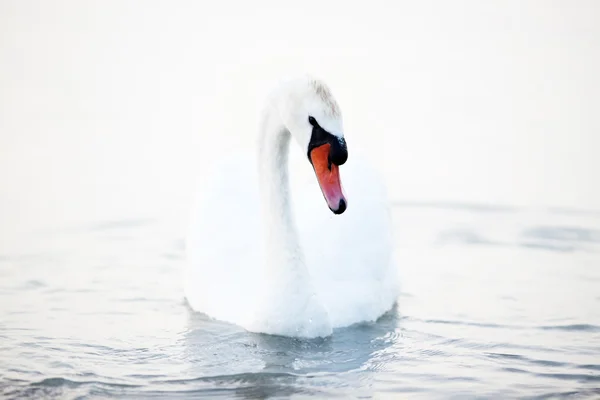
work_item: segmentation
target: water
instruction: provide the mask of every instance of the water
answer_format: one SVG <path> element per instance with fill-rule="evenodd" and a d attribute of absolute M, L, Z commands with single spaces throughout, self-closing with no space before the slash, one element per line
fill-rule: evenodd
<path fill-rule="evenodd" d="M 559 209 L 524 209 L 468 204 L 398 202 L 393 207 L 403 291 L 396 308 L 376 322 L 337 330 L 330 339 L 302 340 L 249 333 L 237 327 L 191 312 L 182 297 L 183 240 L 166 220 L 130 219 L 44 230 L 29 235 L 23 251 L 0 253 L 0 398 L 109 398 L 222 397 L 228 398 L 307 397 L 378 398 L 395 397 L 560 397 L 578 394 L 583 398 L 600 395 L 600 212 Z"/>

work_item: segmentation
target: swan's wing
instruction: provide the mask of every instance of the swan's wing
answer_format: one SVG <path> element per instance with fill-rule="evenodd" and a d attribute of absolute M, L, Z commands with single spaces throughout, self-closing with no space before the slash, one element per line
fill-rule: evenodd
<path fill-rule="evenodd" d="M 207 171 L 207 180 L 199 186 L 186 245 L 187 259 L 185 282 L 185 294 L 191 308 L 221 320 L 242 324 L 249 315 L 238 315 L 253 309 L 251 304 L 257 297 L 262 279 L 262 240 L 257 185 L 257 177 L 254 160 L 236 156 L 224 160 L 213 166 L 211 171 Z M 240 302 L 244 302 L 244 307 L 240 307 Z"/>
<path fill-rule="evenodd" d="M 362 158 L 356 157 L 341 168 L 341 176 L 349 207 L 342 215 L 335 215 L 328 209 L 316 182 L 306 182 L 295 198 L 298 225 L 307 263 L 321 299 L 327 305 L 334 327 L 356 322 L 373 320 L 391 307 L 398 294 L 396 267 L 393 261 L 393 241 L 390 209 L 384 183 L 376 171 Z"/>

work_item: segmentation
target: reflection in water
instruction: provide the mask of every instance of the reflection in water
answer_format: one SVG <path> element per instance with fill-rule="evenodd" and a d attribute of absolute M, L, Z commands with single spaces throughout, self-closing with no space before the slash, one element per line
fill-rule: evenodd
<path fill-rule="evenodd" d="M 236 395 L 245 398 L 266 398 L 274 395 L 283 396 L 295 394 L 330 395 L 336 387 L 346 387 L 353 384 L 362 390 L 369 386 L 366 381 L 373 378 L 369 373 L 385 367 L 385 351 L 395 342 L 389 338 L 399 338 L 395 333 L 399 328 L 397 309 L 393 308 L 375 323 L 360 324 L 336 330 L 331 337 L 306 340 L 248 332 L 236 326 L 213 320 L 202 314 L 189 310 L 188 330 L 184 337 L 186 358 L 190 363 L 190 368 L 185 374 L 199 377 L 187 381 L 202 386 L 209 383 L 225 390 L 234 388 Z M 346 374 L 356 374 L 356 381 L 348 381 Z M 207 371 L 211 371 L 211 375 L 206 375 Z"/>

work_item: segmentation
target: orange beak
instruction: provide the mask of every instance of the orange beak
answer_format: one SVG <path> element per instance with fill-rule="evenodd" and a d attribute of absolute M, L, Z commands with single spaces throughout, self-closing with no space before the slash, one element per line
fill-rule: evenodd
<path fill-rule="evenodd" d="M 335 214 L 341 214 L 347 209 L 347 202 L 344 195 L 339 174 L 339 166 L 331 163 L 329 159 L 330 149 L 330 144 L 324 144 L 315 148 L 310 152 L 311 160 L 316 176 L 325 199 L 331 211 Z"/>

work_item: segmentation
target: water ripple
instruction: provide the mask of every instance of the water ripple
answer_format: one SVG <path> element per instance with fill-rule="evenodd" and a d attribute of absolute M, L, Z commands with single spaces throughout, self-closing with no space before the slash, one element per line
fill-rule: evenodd
<path fill-rule="evenodd" d="M 546 330 L 571 331 L 582 332 L 600 332 L 600 326 L 589 324 L 572 324 L 570 325 L 560 325 L 544 326 L 540 326 L 539 329 Z"/>

